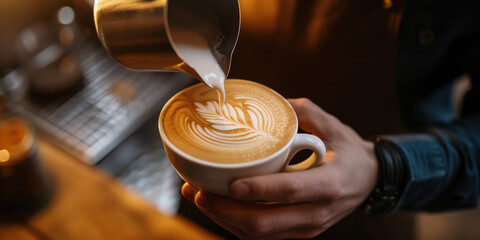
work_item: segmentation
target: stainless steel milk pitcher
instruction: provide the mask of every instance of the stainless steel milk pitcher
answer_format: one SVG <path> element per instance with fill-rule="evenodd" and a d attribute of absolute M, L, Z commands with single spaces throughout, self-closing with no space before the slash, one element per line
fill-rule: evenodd
<path fill-rule="evenodd" d="M 111 56 L 126 67 L 136 70 L 171 70 L 182 71 L 200 79 L 195 70 L 184 61 L 176 48 L 171 36 L 172 27 L 179 22 L 187 23 L 191 30 L 200 31 L 202 27 L 200 21 L 212 23 L 220 34 L 220 38 L 213 36 L 207 36 L 211 42 L 212 51 L 216 51 L 215 58 L 226 75 L 228 75 L 232 55 L 238 38 L 240 26 L 240 12 L 238 0 L 96 0 L 94 8 L 94 14 L 95 24 L 98 36 L 104 47 Z M 213 35 L 209 31 L 201 34 Z M 221 40 L 216 44 L 212 41 Z"/>

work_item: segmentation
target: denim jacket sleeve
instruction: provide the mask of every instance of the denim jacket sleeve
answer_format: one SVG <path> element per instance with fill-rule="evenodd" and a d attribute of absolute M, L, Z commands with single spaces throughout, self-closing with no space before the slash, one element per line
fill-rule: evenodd
<path fill-rule="evenodd" d="M 430 134 L 422 134 L 391 136 L 387 138 L 396 143 L 404 155 L 408 174 L 405 188 L 397 204 L 397 208 L 416 210 L 436 211 L 454 209 L 473 207 L 477 205 L 480 192 L 480 113 L 471 117 L 457 121 L 447 126 L 434 128 Z"/>

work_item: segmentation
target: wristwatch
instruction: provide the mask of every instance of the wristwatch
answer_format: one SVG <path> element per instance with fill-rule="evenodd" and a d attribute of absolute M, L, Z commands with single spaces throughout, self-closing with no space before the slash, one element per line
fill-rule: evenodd
<path fill-rule="evenodd" d="M 395 209 L 400 195 L 404 188 L 406 176 L 405 175 L 406 173 L 404 165 L 404 159 L 396 144 L 386 139 L 379 137 L 374 137 L 374 147 L 379 167 L 379 180 L 376 187 L 366 200 L 362 206 L 367 213 L 390 213 Z"/>

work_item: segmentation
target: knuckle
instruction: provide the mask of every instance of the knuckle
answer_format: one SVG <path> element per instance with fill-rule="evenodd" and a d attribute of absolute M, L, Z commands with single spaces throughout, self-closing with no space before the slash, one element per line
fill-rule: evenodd
<path fill-rule="evenodd" d="M 304 193 L 304 188 L 302 183 L 296 179 L 292 178 L 285 182 L 285 190 L 286 188 L 285 195 L 285 199 L 287 203 L 293 203 L 301 201 L 303 197 Z"/>
<path fill-rule="evenodd" d="M 326 200 L 333 202 L 338 200 L 342 197 L 344 190 L 343 186 L 337 182 L 334 182 L 330 184 L 330 185 L 325 196 L 326 196 Z"/>
<path fill-rule="evenodd" d="M 308 239 L 313 238 L 319 235 L 327 229 L 320 228 L 320 229 L 305 230 L 303 234 L 302 238 L 304 238 Z"/>
<path fill-rule="evenodd" d="M 312 211 L 310 222 L 311 223 L 313 228 L 321 228 L 327 221 L 327 215 L 323 208 L 320 207 L 313 210 Z"/>
<path fill-rule="evenodd" d="M 249 220 L 247 224 L 247 232 L 248 232 L 254 237 L 259 237 L 264 235 L 270 232 L 272 228 L 270 221 L 268 221 L 265 217 L 257 216 L 252 216 Z"/>
<path fill-rule="evenodd" d="M 313 102 L 308 98 L 299 98 L 298 101 L 298 106 L 301 111 L 308 111 L 308 109 L 310 109 L 313 104 Z"/>

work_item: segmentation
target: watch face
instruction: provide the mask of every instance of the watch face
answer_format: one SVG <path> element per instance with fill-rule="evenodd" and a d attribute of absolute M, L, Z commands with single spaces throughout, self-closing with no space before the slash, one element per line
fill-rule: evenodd
<path fill-rule="evenodd" d="M 365 208 L 366 212 L 371 213 L 387 213 L 391 212 L 394 208 L 397 202 L 397 196 L 398 194 L 396 192 L 386 191 L 381 190 L 381 188 L 376 188 L 368 198 L 365 204 Z"/>

